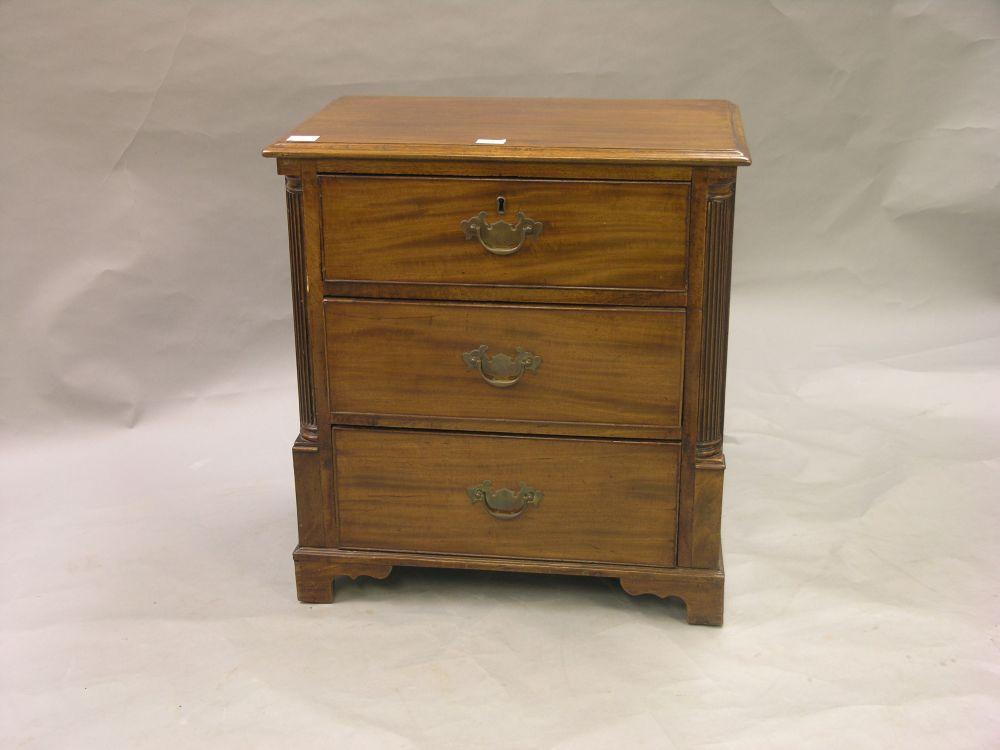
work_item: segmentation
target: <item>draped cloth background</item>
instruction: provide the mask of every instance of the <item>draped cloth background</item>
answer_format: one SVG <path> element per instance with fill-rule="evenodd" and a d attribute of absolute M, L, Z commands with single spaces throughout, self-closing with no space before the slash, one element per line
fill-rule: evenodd
<path fill-rule="evenodd" d="M 1000 273 L 1000 7 L 994 2 L 502 2 L 64 2 L 13 0 L 0 5 L 0 229 L 2 442 L 0 446 L 0 738 L 4 747 L 688 748 L 995 747 L 1000 743 L 1000 544 Z M 295 603 L 290 555 L 295 539 L 290 450 L 297 424 L 283 184 L 258 149 L 340 94 L 728 98 L 740 104 L 755 162 L 738 181 L 726 446 L 726 625 L 721 629 L 687 627 L 680 604 L 626 596 L 614 581 L 411 570 L 343 586 L 332 608 Z"/>

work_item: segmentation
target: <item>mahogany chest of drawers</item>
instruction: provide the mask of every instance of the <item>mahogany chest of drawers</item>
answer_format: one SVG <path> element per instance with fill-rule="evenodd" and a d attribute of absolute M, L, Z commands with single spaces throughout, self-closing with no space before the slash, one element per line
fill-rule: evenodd
<path fill-rule="evenodd" d="M 265 150 L 286 180 L 301 426 L 293 449 L 299 536 L 294 556 L 298 596 L 303 602 L 331 602 L 335 575 L 386 577 L 394 566 L 430 566 L 615 577 L 628 593 L 681 597 L 691 623 L 720 624 L 724 607 L 720 523 L 724 465 L 722 442 L 735 168 L 750 163 L 738 109 L 726 101 L 683 101 L 349 97 L 339 99 Z"/>

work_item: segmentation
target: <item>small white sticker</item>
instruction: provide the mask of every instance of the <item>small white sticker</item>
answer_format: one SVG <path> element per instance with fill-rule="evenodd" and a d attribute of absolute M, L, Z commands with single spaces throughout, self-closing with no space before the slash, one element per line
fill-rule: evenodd
<path fill-rule="evenodd" d="M 317 141 L 321 137 L 318 135 L 292 135 L 286 138 L 286 142 L 313 142 Z"/>
<path fill-rule="evenodd" d="M 499 139 L 479 138 L 474 142 L 478 145 L 505 145 L 507 138 Z"/>

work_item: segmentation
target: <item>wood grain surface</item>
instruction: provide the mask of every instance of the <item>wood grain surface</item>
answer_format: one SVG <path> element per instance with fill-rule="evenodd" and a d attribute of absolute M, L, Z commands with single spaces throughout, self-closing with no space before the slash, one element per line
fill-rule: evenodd
<path fill-rule="evenodd" d="M 291 132 L 318 137 L 308 144 L 280 140 L 264 150 L 286 177 L 300 406 L 300 433 L 294 451 L 300 545 L 295 554 L 299 599 L 331 602 L 333 575 L 387 577 L 394 566 L 408 565 L 612 576 L 631 594 L 682 597 L 691 623 L 721 624 L 724 594 L 720 526 L 725 464 L 722 448 L 735 168 L 751 163 L 737 107 L 725 101 L 344 97 Z M 493 255 L 459 225 L 482 212 L 486 221 L 516 223 L 518 211 L 542 225 L 515 254 Z M 492 386 L 461 356 L 485 344 L 487 358 L 527 349 L 542 361 L 507 389 Z M 488 479 L 496 491 L 527 485 L 543 494 L 514 518 L 494 516 L 467 491 Z M 506 139 L 502 144 L 475 144 L 478 138 Z"/>
<path fill-rule="evenodd" d="M 738 108 L 729 101 L 715 100 L 472 98 L 347 96 L 334 101 L 287 135 L 318 135 L 316 142 L 288 142 L 284 136 L 262 151 L 268 157 L 313 158 L 336 157 L 513 159 L 558 160 L 654 161 L 687 164 L 743 165 L 751 163 Z M 502 145 L 476 144 L 481 138 L 506 140 Z"/>
<path fill-rule="evenodd" d="M 521 558 L 487 557 L 455 554 L 364 551 L 299 546 L 294 553 L 299 599 L 305 602 L 331 602 L 333 598 L 332 582 L 335 576 L 384 578 L 391 574 L 392 568 L 409 566 L 566 575 L 594 576 L 619 578 L 623 589 L 634 596 L 651 595 L 681 598 L 686 603 L 688 624 L 721 625 L 723 620 L 724 574 L 721 556 L 709 569 L 691 569 L 577 561 L 571 562 Z"/>
<path fill-rule="evenodd" d="M 625 436 L 676 437 L 680 422 L 685 312 L 648 308 L 557 307 L 347 300 L 326 300 L 325 311 L 330 400 L 333 421 L 350 414 L 383 415 L 376 424 L 393 425 L 392 416 L 481 420 L 495 430 L 581 434 L 580 426 L 621 435 L 614 426 L 626 426 Z M 526 372 L 515 385 L 501 389 L 488 384 L 478 370 L 468 368 L 461 355 L 485 344 L 489 353 L 514 355 L 518 346 L 543 358 L 537 372 Z"/>
<path fill-rule="evenodd" d="M 642 564 L 673 566 L 679 448 L 676 444 L 473 435 L 432 432 L 335 428 L 336 491 L 342 548 L 354 548 Z M 494 518 L 481 503 L 471 503 L 466 489 L 490 479 L 496 488 L 517 489 L 522 482 L 545 494 L 537 506 L 529 506 L 522 515 L 509 520 Z"/>
<path fill-rule="evenodd" d="M 331 175 L 320 177 L 323 212 L 323 258 L 325 279 L 336 282 L 409 284 L 414 298 L 422 297 L 425 285 L 476 285 L 494 292 L 496 287 L 566 287 L 580 290 L 576 301 L 587 301 L 585 290 L 621 290 L 651 293 L 685 290 L 689 184 L 664 182 L 508 180 Z M 467 239 L 459 223 L 484 211 L 490 224 L 502 220 L 514 226 L 517 212 L 543 224 L 540 236 L 529 236 L 514 255 L 494 256 L 476 239 Z M 497 214 L 497 201 L 503 196 L 506 214 Z"/>

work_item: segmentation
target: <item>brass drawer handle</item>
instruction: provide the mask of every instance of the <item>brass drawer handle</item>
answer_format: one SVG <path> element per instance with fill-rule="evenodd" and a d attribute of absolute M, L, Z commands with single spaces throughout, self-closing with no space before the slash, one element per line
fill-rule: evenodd
<path fill-rule="evenodd" d="M 486 480 L 480 484 L 466 489 L 470 499 L 473 504 L 483 501 L 486 511 L 498 519 L 507 520 L 518 517 L 530 506 L 538 506 L 543 497 L 543 493 L 521 482 L 517 491 L 504 488 L 497 490 L 493 490 L 491 480 Z"/>
<path fill-rule="evenodd" d="M 502 219 L 492 224 L 487 222 L 487 211 L 482 211 L 478 215 L 460 222 L 466 240 L 477 239 L 487 251 L 495 255 L 504 256 L 516 253 L 522 246 L 528 237 L 541 235 L 543 226 L 541 222 L 530 219 L 522 212 L 516 213 L 517 223 L 512 225 Z"/>
<path fill-rule="evenodd" d="M 537 372 L 542 362 L 541 357 L 519 347 L 514 357 L 502 353 L 487 357 L 488 346 L 484 344 L 462 355 L 463 360 L 469 369 L 478 370 L 483 379 L 491 386 L 502 388 L 509 387 L 517 383 L 526 371 Z"/>

